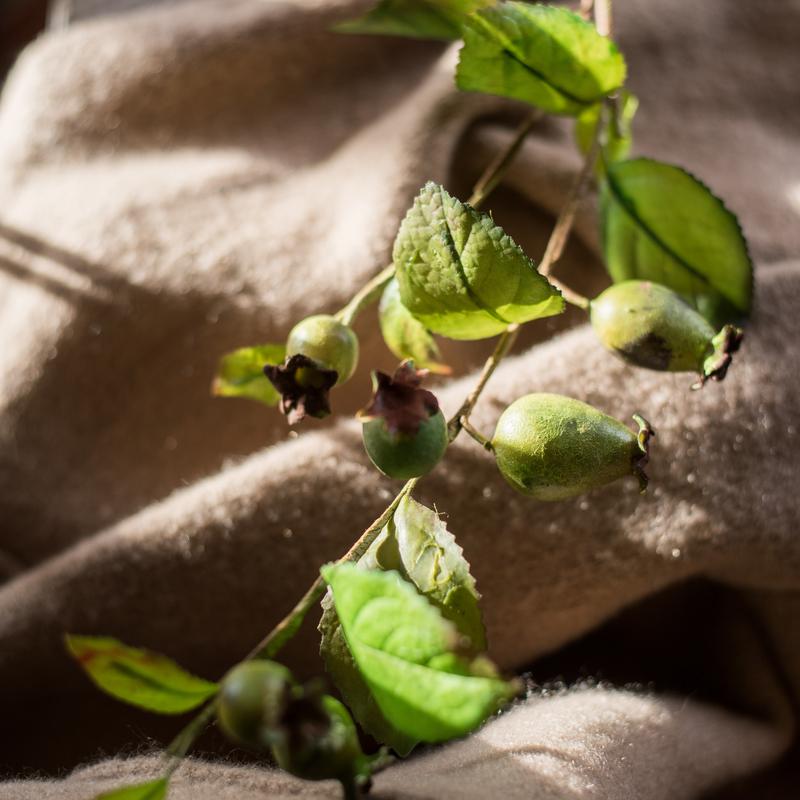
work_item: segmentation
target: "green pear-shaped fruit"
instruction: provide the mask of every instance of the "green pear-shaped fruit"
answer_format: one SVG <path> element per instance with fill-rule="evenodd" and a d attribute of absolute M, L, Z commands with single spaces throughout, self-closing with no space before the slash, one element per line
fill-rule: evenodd
<path fill-rule="evenodd" d="M 640 416 L 633 416 L 641 428 L 637 434 L 615 419 L 580 401 L 559 394 L 528 394 L 510 405 L 500 417 L 491 443 L 500 472 L 513 488 L 524 494 L 543 500 L 559 500 L 571 497 L 631 474 L 639 479 L 642 492 L 646 488 L 647 480 L 643 468 L 648 458 L 648 441 L 654 432 Z"/>
<path fill-rule="evenodd" d="M 302 320 L 292 329 L 287 340 L 286 349 L 287 357 L 299 354 L 305 356 L 313 361 L 323 369 L 336 371 L 337 375 L 337 384 L 343 383 L 351 377 L 358 363 L 359 347 L 358 340 L 353 330 L 330 315 L 315 315 Z"/>
<path fill-rule="evenodd" d="M 271 747 L 277 764 L 289 773 L 307 780 L 337 779 L 343 782 L 351 781 L 361 770 L 365 758 L 362 752 L 355 726 L 349 713 L 342 703 L 328 695 L 297 700 L 290 708 L 286 716 L 287 735 Z"/>
<path fill-rule="evenodd" d="M 648 369 L 679 372 L 684 370 L 701 374 L 701 384 L 710 378 L 720 380 L 725 376 L 733 354 L 741 344 L 742 330 L 728 324 L 717 334 L 707 320 L 671 289 L 648 281 L 631 280 L 613 285 L 591 301 L 590 310 L 592 326 L 604 346 L 630 363 Z"/>
<path fill-rule="evenodd" d="M 252 660 L 239 663 L 224 677 L 216 702 L 216 713 L 221 728 L 232 739 L 254 747 L 264 747 L 272 740 L 271 732 L 279 729 L 281 717 L 290 699 L 293 683 L 290 671 L 276 662 L 264 660 Z"/>
<path fill-rule="evenodd" d="M 364 446 L 369 457 L 375 466 L 384 474 L 393 478 L 406 480 L 426 474 L 441 460 L 448 445 L 447 424 L 441 410 L 437 410 L 434 414 L 420 423 L 417 431 L 413 433 L 390 430 L 384 417 L 370 419 L 364 423 L 362 431 Z"/>

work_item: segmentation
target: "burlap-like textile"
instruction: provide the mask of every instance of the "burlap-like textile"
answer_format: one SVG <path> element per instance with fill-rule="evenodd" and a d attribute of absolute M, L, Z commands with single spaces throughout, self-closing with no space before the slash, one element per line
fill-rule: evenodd
<path fill-rule="evenodd" d="M 170 654 L 200 675 L 216 678 L 285 613 L 322 563 L 342 553 L 397 489 L 369 467 L 350 413 L 365 402 L 370 368 L 392 366 L 370 312 L 358 323 L 363 355 L 358 374 L 333 397 L 337 417 L 289 436 L 280 415 L 246 402 L 212 399 L 207 391 L 219 356 L 235 346 L 280 339 L 303 314 L 337 308 L 386 261 L 400 217 L 423 181 L 434 178 L 464 197 L 485 163 L 507 140 L 523 109 L 500 99 L 459 94 L 452 85 L 455 50 L 434 44 L 333 35 L 328 27 L 366 5 L 342 0 L 203 0 L 111 16 L 44 37 L 23 53 L 5 88 L 0 109 L 0 637 L 3 798 L 79 798 L 158 771 L 152 756 L 107 761 L 67 774 L 79 764 L 158 749 L 179 723 L 150 717 L 100 696 L 62 650 L 63 632 L 107 634 Z M 489 386 L 473 419 L 487 433 L 504 406 L 528 390 L 567 392 L 623 419 L 640 410 L 656 427 L 649 494 L 641 499 L 632 480 L 561 504 L 540 504 L 512 493 L 486 454 L 467 439 L 419 486 L 419 499 L 436 505 L 463 546 L 482 591 L 492 656 L 509 671 L 529 668 L 539 683 L 561 681 L 462 742 L 415 757 L 378 777 L 376 793 L 394 797 L 695 798 L 715 789 L 725 797 L 796 797 L 791 746 L 800 671 L 797 417 L 800 262 L 800 164 L 797 143 L 800 10 L 793 4 L 619 0 L 616 27 L 642 107 L 636 127 L 638 152 L 684 164 L 716 189 L 740 216 L 758 262 L 758 311 L 729 379 L 690 394 L 691 378 L 634 371 L 604 352 L 585 326 L 554 336 L 582 319 L 574 314 L 534 326 Z M 532 256 L 539 254 L 577 162 L 568 125 L 545 120 L 536 128 L 489 207 Z M 305 785 L 259 767 L 241 766 L 213 733 L 175 780 L 176 798 L 336 796 L 336 787 Z M 602 287 L 595 219 L 587 203 L 560 274 L 587 293 Z M 487 344 L 450 344 L 445 349 L 460 378 L 436 391 L 452 412 L 470 386 Z M 312 624 L 285 654 L 301 676 L 320 672 Z"/>

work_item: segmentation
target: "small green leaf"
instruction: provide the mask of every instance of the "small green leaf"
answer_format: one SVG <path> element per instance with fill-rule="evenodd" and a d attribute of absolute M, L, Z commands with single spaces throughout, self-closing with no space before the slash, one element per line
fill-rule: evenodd
<path fill-rule="evenodd" d="M 382 714 L 399 731 L 409 737 L 428 742 L 440 742 L 463 735 L 475 729 L 516 693 L 516 685 L 500 679 L 492 664 L 483 658 L 469 660 L 458 654 L 459 636 L 454 625 L 396 572 L 367 571 L 350 564 L 323 567 L 322 574 L 330 587 L 348 646 Z"/>
<path fill-rule="evenodd" d="M 644 158 L 609 164 L 600 199 L 604 253 L 608 270 L 614 282 L 636 279 L 651 280 L 673 289 L 691 303 L 717 327 L 748 315 L 752 304 L 753 270 L 746 243 L 736 216 L 699 180 L 679 167 Z"/>
<path fill-rule="evenodd" d="M 97 795 L 95 800 L 163 800 L 167 797 L 168 781 L 166 778 L 159 779 L 124 787 Z"/>
<path fill-rule="evenodd" d="M 626 90 L 622 90 L 616 103 L 617 113 L 605 115 L 600 133 L 600 138 L 604 162 L 610 163 L 622 160 L 628 157 L 632 144 L 632 122 L 639 105 L 637 97 Z M 585 154 L 589 152 L 594 131 L 603 108 L 602 104 L 595 104 L 582 112 L 576 121 L 575 134 L 579 149 Z M 602 175 L 604 171 L 602 163 L 598 164 Z"/>
<path fill-rule="evenodd" d="M 520 323 L 560 313 L 565 307 L 560 294 L 536 269 L 533 263 L 518 246 L 491 218 L 454 198 L 439 185 L 429 182 L 421 191 L 402 223 L 395 241 L 393 254 L 402 304 L 431 331 L 455 339 L 481 339 L 500 334 L 510 323 Z"/>
<path fill-rule="evenodd" d="M 347 33 L 388 35 L 440 40 L 453 40 L 461 37 L 461 29 L 464 17 L 476 9 L 486 5 L 490 0 L 381 0 L 377 6 L 358 19 L 342 23 L 334 27 L 336 32 Z"/>
<path fill-rule="evenodd" d="M 469 641 L 460 643 L 461 650 L 475 654 L 486 651 L 486 637 L 479 607 L 480 596 L 461 547 L 436 512 L 407 495 L 401 502 L 390 521 L 365 554 L 364 560 L 370 557 L 374 560 L 376 568 L 386 571 L 395 570 L 440 610 L 443 616 L 455 625 L 459 633 Z"/>
<path fill-rule="evenodd" d="M 180 714 L 197 707 L 214 695 L 218 688 L 217 684 L 195 677 L 164 656 L 145 650 L 132 648 L 112 638 L 66 635 L 67 649 L 100 689 L 120 700 L 151 711 L 167 714 Z"/>
<path fill-rule="evenodd" d="M 626 70 L 624 59 L 613 42 L 599 34 L 592 25 L 565 8 L 518 2 L 502 2 L 469 16 L 466 22 L 456 81 L 459 88 L 518 99 L 554 114 L 576 115 L 620 87 L 624 83 Z"/>
<path fill-rule="evenodd" d="M 386 286 L 379 305 L 379 321 L 382 334 L 387 347 L 401 360 L 412 359 L 418 368 L 441 374 L 450 374 L 451 369 L 439 361 L 441 357 L 437 343 L 421 322 L 415 318 L 401 302 L 398 281 L 394 277 Z"/>
<path fill-rule="evenodd" d="M 285 346 L 278 344 L 267 344 L 242 348 L 227 354 L 221 359 L 212 388 L 213 394 L 218 396 L 250 398 L 270 406 L 276 406 L 281 397 L 262 371 L 266 364 L 274 365 L 282 363 L 285 357 Z"/>
<path fill-rule="evenodd" d="M 476 654 L 486 649 L 486 638 L 478 604 L 479 596 L 467 562 L 461 549 L 436 512 L 407 496 L 400 504 L 389 522 L 357 563 L 363 569 L 395 570 L 428 598 L 457 629 L 464 638 L 461 643 L 462 650 Z M 319 627 L 322 636 L 320 649 L 328 672 L 362 727 L 378 740 L 390 746 L 401 755 L 406 755 L 417 742 L 396 730 L 385 718 L 377 705 L 348 648 L 329 592 L 322 602 L 323 612 Z"/>

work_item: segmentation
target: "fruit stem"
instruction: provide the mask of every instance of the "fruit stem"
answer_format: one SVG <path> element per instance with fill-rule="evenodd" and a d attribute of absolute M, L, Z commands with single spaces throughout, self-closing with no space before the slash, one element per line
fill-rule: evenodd
<path fill-rule="evenodd" d="M 336 318 L 345 325 L 351 326 L 358 315 L 362 310 L 378 300 L 384 289 L 394 275 L 394 265 L 390 264 L 365 284 L 341 310 L 335 314 Z"/>
<path fill-rule="evenodd" d="M 485 449 L 490 452 L 493 452 L 493 446 L 490 440 L 489 440 L 475 428 L 472 426 L 467 417 L 463 416 L 460 419 L 460 427 Z"/>
<path fill-rule="evenodd" d="M 600 151 L 600 134 L 605 118 L 602 112 L 598 116 L 592 135 L 589 149 L 585 156 L 582 167 L 572 184 L 558 217 L 538 269 L 540 274 L 547 277 L 561 257 L 573 225 L 576 214 L 585 191 L 587 187 Z"/>
<path fill-rule="evenodd" d="M 494 350 L 485 363 L 477 383 L 456 413 L 448 420 L 448 434 L 449 442 L 454 441 L 463 426 L 463 421 L 468 419 L 476 403 L 488 381 L 499 364 L 511 348 L 518 334 L 519 324 L 512 324 L 499 336 Z"/>
<path fill-rule="evenodd" d="M 566 302 L 585 311 L 589 310 L 591 301 L 588 298 L 574 290 L 559 280 L 550 275 L 547 280 L 560 291 L 563 297 Z"/>
<path fill-rule="evenodd" d="M 523 120 L 518 127 L 511 142 L 504 150 L 499 152 L 486 168 L 476 183 L 467 204 L 477 209 L 491 193 L 500 182 L 534 124 L 544 116 L 540 110 L 532 110 Z"/>

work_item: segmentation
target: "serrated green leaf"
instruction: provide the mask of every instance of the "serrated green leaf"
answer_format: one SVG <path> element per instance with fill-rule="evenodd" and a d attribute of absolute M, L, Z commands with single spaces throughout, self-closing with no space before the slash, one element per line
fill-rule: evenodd
<path fill-rule="evenodd" d="M 460 643 L 461 651 L 477 654 L 486 650 L 486 637 L 479 607 L 479 594 L 462 549 L 436 512 L 407 495 L 401 502 L 390 521 L 365 554 L 367 568 L 396 571 L 441 611 L 444 617 L 454 624 L 460 634 L 469 641 Z"/>
<path fill-rule="evenodd" d="M 214 395 L 228 397 L 242 397 L 249 398 L 270 406 L 276 406 L 281 396 L 264 374 L 263 369 L 265 365 L 283 363 L 285 356 L 285 344 L 265 344 L 256 346 L 241 348 L 231 352 L 222 357 L 211 389 Z"/>
<path fill-rule="evenodd" d="M 367 571 L 350 564 L 323 567 L 322 574 L 332 591 L 335 606 L 349 648 L 384 717 L 401 733 L 421 741 L 438 742 L 461 736 L 475 729 L 515 693 L 516 686 L 499 678 L 493 666 L 484 658 L 468 660 L 457 653 L 459 638 L 455 626 L 396 572 Z"/>
<path fill-rule="evenodd" d="M 159 779 L 137 784 L 127 786 L 97 795 L 95 800 L 163 800 L 167 797 L 168 781 L 166 778 Z"/>
<path fill-rule="evenodd" d="M 462 638 L 461 649 L 476 654 L 486 649 L 485 632 L 478 604 L 479 596 L 467 562 L 461 549 L 436 512 L 407 496 L 398 507 L 390 521 L 357 563 L 361 569 L 395 570 L 433 603 L 456 627 Z M 362 727 L 378 740 L 390 746 L 401 755 L 406 755 L 417 742 L 400 733 L 385 719 L 353 659 L 345 639 L 329 593 L 323 601 L 323 613 L 319 628 L 322 635 L 320 648 L 327 670 Z"/>
<path fill-rule="evenodd" d="M 415 362 L 416 367 L 440 374 L 450 374 L 451 370 L 448 366 L 440 362 L 441 355 L 437 343 L 421 322 L 415 318 L 402 302 L 397 281 L 394 277 L 384 289 L 379 306 L 379 319 L 380 327 L 385 343 L 392 353 L 402 360 L 411 359 Z"/>
<path fill-rule="evenodd" d="M 561 295 L 536 269 L 533 263 L 516 244 L 491 218 L 462 203 L 437 184 L 429 182 L 421 191 L 402 223 L 395 241 L 393 255 L 402 301 L 406 308 L 431 331 L 455 339 L 481 339 L 500 334 L 510 323 L 520 323 L 562 312 L 565 304 Z"/>
<path fill-rule="evenodd" d="M 518 2 L 502 2 L 469 16 L 464 26 L 464 46 L 461 51 L 456 77 L 458 88 L 518 99 L 553 114 L 576 115 L 617 89 L 624 83 L 626 70 L 624 59 L 613 42 L 576 14 L 564 8 Z"/>
<path fill-rule="evenodd" d="M 600 138 L 604 163 L 613 163 L 627 158 L 632 145 L 632 122 L 639 105 L 637 97 L 626 90 L 621 90 L 616 104 L 617 114 L 606 114 L 601 124 Z M 576 141 L 580 150 L 585 154 L 589 152 L 594 131 L 603 108 L 602 104 L 594 104 L 580 114 L 576 121 L 575 130 Z M 601 161 L 598 165 L 599 174 L 604 175 L 604 165 Z"/>
<path fill-rule="evenodd" d="M 609 164 L 600 199 L 604 254 L 608 270 L 615 283 L 632 279 L 651 280 L 673 289 L 691 303 L 717 327 L 749 314 L 752 303 L 753 270 L 746 243 L 737 219 L 713 193 L 695 177 L 679 167 L 649 159 L 642 158 Z"/>
<path fill-rule="evenodd" d="M 218 688 L 217 684 L 194 676 L 166 657 L 147 650 L 132 648 L 112 638 L 66 635 L 67 649 L 98 687 L 115 698 L 150 711 L 167 714 L 180 714 L 197 707 L 214 695 Z"/>
<path fill-rule="evenodd" d="M 464 16 L 485 5 L 492 0 L 381 0 L 377 6 L 358 19 L 344 22 L 334 27 L 336 32 L 347 33 L 387 35 L 440 40 L 452 40 L 460 38 Z"/>

